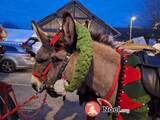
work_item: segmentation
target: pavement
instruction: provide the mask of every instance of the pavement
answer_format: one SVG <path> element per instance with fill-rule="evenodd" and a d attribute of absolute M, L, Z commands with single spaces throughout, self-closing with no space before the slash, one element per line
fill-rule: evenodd
<path fill-rule="evenodd" d="M 76 94 L 76 92 L 73 93 L 67 93 L 66 99 L 67 100 L 63 101 L 62 97 L 56 98 L 51 98 L 49 95 L 47 98 L 47 103 L 44 105 L 43 106 L 39 113 L 31 119 L 30 117 L 29 120 L 85 120 L 86 118 L 84 109 L 84 105 L 80 106 L 78 101 L 78 97 Z M 31 76 L 31 70 L 20 70 L 13 73 L 4 73 L 0 72 L 0 80 L 7 83 L 11 84 L 15 92 L 18 102 L 21 103 L 23 102 L 35 93 L 31 86 L 30 82 Z M 30 115 L 36 111 L 41 105 L 44 95 L 44 93 L 43 93 L 38 96 L 41 98 L 28 104 L 20 110 Z M 107 115 L 103 113 L 101 113 L 101 114 L 97 116 L 96 120 L 107 120 Z M 22 118 L 21 116 L 21 120 L 24 120 L 23 116 Z"/>

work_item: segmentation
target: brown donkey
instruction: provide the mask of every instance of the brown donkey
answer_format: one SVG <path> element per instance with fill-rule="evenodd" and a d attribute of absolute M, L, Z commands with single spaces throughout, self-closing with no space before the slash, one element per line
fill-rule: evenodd
<path fill-rule="evenodd" d="M 52 47 L 49 35 L 45 32 L 41 30 L 39 26 L 34 22 L 32 22 L 32 25 L 42 43 L 42 46 L 36 55 L 36 62 L 33 68 L 33 73 L 31 82 L 33 87 L 36 91 L 41 92 L 45 89 L 47 90 L 49 94 L 55 97 L 59 95 L 54 91 L 54 84 L 56 83 L 59 72 L 64 64 L 64 60 L 66 62 L 67 50 L 72 49 L 68 51 L 72 51 L 72 54 L 69 59 L 66 66 L 65 65 L 65 70 L 63 70 L 64 79 L 70 81 L 74 72 L 76 63 L 78 56 L 78 52 L 76 52 L 74 44 L 76 37 L 75 24 L 73 18 L 70 16 L 68 16 L 63 19 L 63 21 L 62 25 L 65 44 L 68 48 L 65 50 L 63 45 L 58 45 L 58 50 L 56 49 L 56 45 Z M 111 45 L 105 45 L 101 43 L 97 42 L 93 42 L 92 46 L 93 48 L 93 58 L 92 62 L 85 79 L 84 83 L 82 83 L 81 87 L 78 88 L 79 96 L 80 94 L 82 98 L 84 94 L 87 93 L 91 95 L 95 98 L 99 97 L 102 98 L 108 98 L 107 100 L 111 102 L 113 107 L 115 105 L 118 86 L 118 82 L 116 77 L 120 75 L 120 70 L 121 58 L 119 54 L 111 47 L 112 43 L 108 40 L 108 36 L 104 35 L 96 35 L 96 37 L 93 37 L 93 40 L 105 42 L 109 42 L 107 43 Z M 114 85 L 114 90 L 112 90 L 112 95 L 110 92 Z M 61 38 L 57 35 L 57 39 Z M 83 100 L 86 101 L 90 99 L 88 99 Z M 132 118 L 133 120 L 136 118 Z"/>

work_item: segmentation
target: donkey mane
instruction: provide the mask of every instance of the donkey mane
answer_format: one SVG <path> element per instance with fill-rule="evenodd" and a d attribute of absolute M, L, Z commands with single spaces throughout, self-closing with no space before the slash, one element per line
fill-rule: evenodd
<path fill-rule="evenodd" d="M 115 45 L 113 40 L 109 39 L 109 35 L 101 33 L 98 33 L 90 32 L 91 34 L 91 36 L 93 40 L 104 44 L 112 47 L 113 48 L 115 48 Z"/>

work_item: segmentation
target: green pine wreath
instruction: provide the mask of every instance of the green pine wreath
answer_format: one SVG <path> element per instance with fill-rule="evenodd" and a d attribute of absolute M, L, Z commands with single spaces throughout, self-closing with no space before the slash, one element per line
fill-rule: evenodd
<path fill-rule="evenodd" d="M 76 25 L 77 41 L 77 45 L 76 43 L 77 50 L 79 53 L 78 59 L 76 65 L 75 71 L 73 75 L 71 81 L 70 79 L 70 84 L 67 86 L 65 86 L 65 90 L 71 92 L 72 92 L 81 86 L 82 82 L 84 82 L 86 75 L 89 69 L 89 67 L 91 64 L 91 63 L 93 56 L 92 39 L 89 31 L 86 27 L 78 23 L 74 24 Z"/>

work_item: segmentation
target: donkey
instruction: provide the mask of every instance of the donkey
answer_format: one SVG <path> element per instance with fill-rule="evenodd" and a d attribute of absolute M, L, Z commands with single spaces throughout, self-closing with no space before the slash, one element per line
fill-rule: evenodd
<path fill-rule="evenodd" d="M 106 98 L 107 95 L 107 101 L 111 101 L 113 107 L 116 103 L 117 98 L 118 80 L 117 82 L 120 72 L 121 56 L 117 53 L 115 49 L 113 49 L 112 42 L 108 41 L 109 45 L 105 45 L 101 43 L 94 41 L 101 41 L 103 42 L 108 40 L 108 37 L 105 35 L 92 35 L 93 37 L 93 50 L 93 59 L 90 67 L 86 76 L 85 81 L 78 90 L 78 94 L 80 95 L 80 100 L 84 101 L 88 101 L 89 99 L 88 95 L 89 96 L 90 94 L 94 98 L 99 98 L 97 97 Z M 37 53 L 35 58 L 36 62 L 33 68 L 33 72 L 31 82 L 32 86 L 36 91 L 41 92 L 45 89 L 47 90 L 49 94 L 55 97 L 59 96 L 54 89 L 54 84 L 56 83 L 59 72 L 64 64 L 64 60 L 66 63 L 67 50 L 63 48 L 65 47 L 63 45 L 59 46 L 59 50 L 57 51 L 50 43 L 49 35 L 45 32 L 38 26 L 36 22 L 32 22 L 32 25 L 42 43 L 42 46 Z M 63 70 L 63 77 L 64 79 L 69 81 L 71 79 L 74 72 L 76 63 L 78 56 L 78 52 L 75 51 L 75 40 L 76 38 L 75 23 L 70 14 L 69 16 L 65 16 L 63 19 L 62 28 L 64 36 L 65 45 L 69 48 L 66 49 L 71 49 L 72 53 L 69 59 L 65 68 L 65 70 Z M 85 98 L 83 98 L 86 94 L 86 92 L 88 96 Z M 110 89 L 113 88 L 113 90 Z M 98 38 L 99 40 L 96 39 Z"/>

